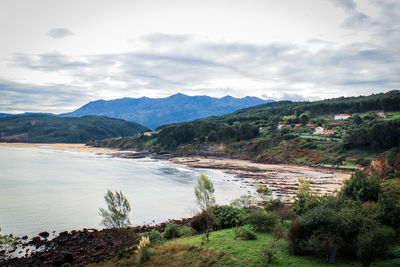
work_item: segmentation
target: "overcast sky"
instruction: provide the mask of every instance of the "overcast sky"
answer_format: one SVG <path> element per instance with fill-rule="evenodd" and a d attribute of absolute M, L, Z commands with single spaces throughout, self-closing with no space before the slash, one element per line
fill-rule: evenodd
<path fill-rule="evenodd" d="M 112 99 L 126 97 L 165 97 L 179 92 L 191 95 L 207 95 L 217 97 L 228 95 L 239 97 L 250 95 L 267 99 L 312 100 L 343 96 L 365 95 L 400 88 L 400 0 L 200 0 L 140 0 L 0 0 L 0 112 L 10 113 L 29 112 L 49 112 L 58 113 L 71 111 L 90 101 L 101 99 Z"/>

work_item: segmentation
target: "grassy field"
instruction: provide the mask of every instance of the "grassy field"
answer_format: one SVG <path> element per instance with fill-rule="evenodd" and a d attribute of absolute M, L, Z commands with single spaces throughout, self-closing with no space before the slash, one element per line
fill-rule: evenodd
<path fill-rule="evenodd" d="M 268 265 L 266 259 L 263 255 L 263 251 L 270 248 L 272 244 L 272 238 L 271 234 L 265 233 L 257 233 L 257 240 L 246 240 L 234 239 L 234 229 L 227 229 L 219 231 L 211 232 L 210 241 L 205 243 L 203 247 L 208 248 L 214 248 L 224 253 L 220 260 L 212 266 L 219 267 L 238 266 L 249 267 L 253 266 L 255 267 Z M 326 266 L 327 264 L 326 260 L 309 257 L 301 257 L 290 254 L 287 245 L 287 241 L 282 239 L 277 242 L 274 249 L 275 253 L 275 260 L 269 265 L 274 266 Z M 187 244 L 197 246 L 201 246 L 202 238 L 201 234 L 196 236 L 177 239 L 171 242 L 175 244 Z M 334 266 L 358 266 L 348 262 L 343 262 L 339 260 Z"/>
<path fill-rule="evenodd" d="M 203 248 L 213 248 L 224 253 L 218 262 L 212 265 L 216 267 L 241 266 L 246 267 L 267 266 L 265 257 L 263 257 L 263 252 L 266 248 L 270 248 L 272 244 L 272 235 L 268 233 L 257 233 L 257 240 L 244 240 L 234 239 L 234 229 L 227 229 L 210 233 L 210 241 L 204 243 Z M 361 266 L 360 262 L 346 260 L 338 258 L 335 264 L 329 264 L 326 259 L 321 259 L 310 257 L 301 256 L 296 256 L 289 253 L 288 245 L 286 239 L 280 239 L 275 245 L 275 260 L 268 266 L 355 266 Z M 196 235 L 196 236 L 177 239 L 169 243 L 174 244 L 186 244 L 201 247 L 202 235 Z M 371 266 L 400 266 L 400 258 L 373 263 Z"/>

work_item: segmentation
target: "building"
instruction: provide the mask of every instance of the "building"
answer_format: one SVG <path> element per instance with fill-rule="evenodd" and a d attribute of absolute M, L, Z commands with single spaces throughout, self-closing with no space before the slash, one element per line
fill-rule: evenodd
<path fill-rule="evenodd" d="M 283 124 L 279 124 L 277 128 L 280 129 L 284 127 L 288 127 L 290 125 Z"/>
<path fill-rule="evenodd" d="M 375 114 L 380 117 L 385 118 L 387 117 L 385 113 L 386 112 L 376 112 Z"/>
<path fill-rule="evenodd" d="M 158 132 L 144 132 L 143 135 L 146 136 L 151 136 L 155 134 L 158 134 Z"/>
<path fill-rule="evenodd" d="M 333 135 L 336 133 L 332 130 L 329 130 L 322 127 L 316 127 L 313 133 L 313 134 L 326 135 Z"/>
<path fill-rule="evenodd" d="M 349 118 L 350 117 L 352 116 L 349 114 L 336 114 L 334 118 L 336 120 L 344 120 Z"/>
<path fill-rule="evenodd" d="M 320 127 L 317 127 L 315 128 L 313 133 L 316 134 L 322 134 L 322 133 L 325 129 L 324 128 L 319 126 Z"/>

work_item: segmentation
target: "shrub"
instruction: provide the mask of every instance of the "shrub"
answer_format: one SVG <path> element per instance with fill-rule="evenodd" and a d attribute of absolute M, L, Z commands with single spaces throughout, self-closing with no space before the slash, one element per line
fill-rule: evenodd
<path fill-rule="evenodd" d="M 166 227 L 164 231 L 163 236 L 166 239 L 170 239 L 179 237 L 179 226 L 175 223 L 169 223 Z"/>
<path fill-rule="evenodd" d="M 214 228 L 217 229 L 223 229 L 235 227 L 239 224 L 240 220 L 243 215 L 243 213 L 240 209 L 229 206 L 217 206 L 214 212 L 215 223 L 214 221 Z"/>
<path fill-rule="evenodd" d="M 264 207 L 266 211 L 273 211 L 275 212 L 285 207 L 285 204 L 282 202 L 280 198 L 275 198 L 277 199 L 271 199 L 265 202 L 265 203 Z"/>
<path fill-rule="evenodd" d="M 145 248 L 140 249 L 140 252 L 139 250 L 136 260 L 137 258 L 137 265 L 140 266 L 144 264 L 149 261 L 149 260 L 153 253 L 152 254 L 152 250 L 148 247 L 143 247 Z"/>
<path fill-rule="evenodd" d="M 191 227 L 196 231 L 200 233 L 202 233 L 206 232 L 207 228 L 207 223 L 210 219 L 211 218 L 206 218 L 210 216 L 209 214 L 205 212 L 202 212 L 198 214 L 189 222 L 190 227 Z"/>
<path fill-rule="evenodd" d="M 238 198 L 232 201 L 231 201 L 230 205 L 235 208 L 240 208 L 238 209 L 247 208 L 253 206 L 254 206 L 258 203 L 253 195 L 243 195 Z"/>
<path fill-rule="evenodd" d="M 345 181 L 344 185 L 341 192 L 342 197 L 360 201 L 364 202 L 368 201 L 372 201 L 376 202 L 381 191 L 381 187 L 379 179 L 373 176 L 368 177 L 363 171 L 357 170 L 351 177 L 351 179 Z"/>
<path fill-rule="evenodd" d="M 274 213 L 268 213 L 257 211 L 256 212 L 252 212 L 245 216 L 244 221 L 246 224 L 250 224 L 254 229 L 255 231 L 264 232 L 270 232 L 277 222 L 277 215 Z"/>
<path fill-rule="evenodd" d="M 257 235 L 250 229 L 243 227 L 239 228 L 235 228 L 234 233 L 234 239 L 240 238 L 242 240 L 255 240 L 257 239 Z"/>
<path fill-rule="evenodd" d="M 339 232 L 340 224 L 339 216 L 333 210 L 320 207 L 318 207 L 299 217 L 292 222 L 288 232 L 289 246 L 293 254 L 313 254 L 326 253 L 321 251 L 315 251 L 315 245 L 319 241 L 325 243 L 325 246 L 332 247 L 338 244 L 336 242 L 337 233 Z M 326 237 L 333 237 L 327 240 Z"/>
<path fill-rule="evenodd" d="M 163 240 L 162 234 L 158 231 L 154 229 L 151 231 L 143 234 L 143 235 L 148 237 L 151 243 L 151 244 L 155 244 Z"/>
<path fill-rule="evenodd" d="M 393 229 L 389 227 L 385 226 L 377 226 L 367 229 L 360 234 L 357 239 L 357 255 L 364 266 L 369 266 L 375 259 L 382 258 L 389 252 L 392 245 L 394 241 L 395 233 Z"/>
<path fill-rule="evenodd" d="M 195 230 L 192 228 L 188 226 L 182 226 L 179 230 L 179 236 L 181 237 L 192 236 L 196 234 L 197 234 L 196 230 Z"/>
<path fill-rule="evenodd" d="M 268 264 L 273 263 L 276 258 L 275 255 L 275 250 L 274 252 L 273 248 L 269 248 L 266 246 L 264 246 L 262 250 L 262 254 L 261 255 L 262 259 L 262 263 L 264 264 Z"/>

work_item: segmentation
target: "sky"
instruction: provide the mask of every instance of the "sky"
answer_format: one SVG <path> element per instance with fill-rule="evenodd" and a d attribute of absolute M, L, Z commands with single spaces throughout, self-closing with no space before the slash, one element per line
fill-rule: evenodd
<path fill-rule="evenodd" d="M 226 95 L 237 97 L 254 96 L 266 99 L 299 101 L 324 99 L 333 97 L 367 95 L 400 88 L 400 0 L 196 0 L 0 0 L 0 113 L 43 112 L 60 113 L 72 111 L 89 102 L 100 99 L 108 100 L 125 97 L 166 97 L 176 93 L 222 97 Z"/>

